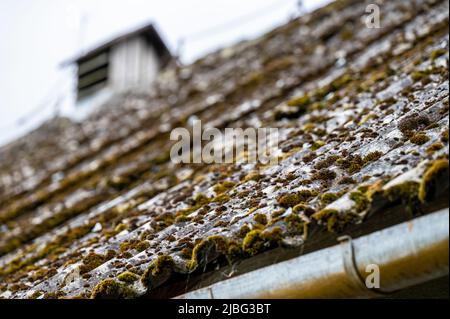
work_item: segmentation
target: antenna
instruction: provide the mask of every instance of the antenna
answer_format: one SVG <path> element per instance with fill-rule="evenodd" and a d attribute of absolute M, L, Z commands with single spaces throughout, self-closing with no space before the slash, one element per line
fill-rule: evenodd
<path fill-rule="evenodd" d="M 89 20 L 89 15 L 85 12 L 87 11 L 83 11 L 80 15 L 79 30 L 78 41 L 78 45 L 81 53 L 85 53 L 86 47 L 86 42 L 85 44 L 86 38 L 86 33 Z"/>
<path fill-rule="evenodd" d="M 304 4 L 303 0 L 297 0 L 297 7 L 299 14 L 303 13 L 304 5 Z"/>

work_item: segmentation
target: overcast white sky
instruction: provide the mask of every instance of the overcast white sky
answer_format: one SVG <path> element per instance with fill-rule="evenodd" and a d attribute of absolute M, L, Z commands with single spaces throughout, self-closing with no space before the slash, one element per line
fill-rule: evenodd
<path fill-rule="evenodd" d="M 255 37 L 286 21 L 294 15 L 298 14 L 297 0 L 159 0 L 0 0 L 0 145 L 4 144 L 32 129 L 53 114 L 56 100 L 64 101 L 63 112 L 71 109 L 70 96 L 72 82 L 69 69 L 60 69 L 59 64 L 79 52 L 113 36 L 151 21 L 155 23 L 163 38 L 174 53 L 177 49 L 180 39 L 185 39 L 181 52 L 183 61 L 188 63 L 210 51 L 244 39 Z M 304 10 L 310 10 L 330 1 L 328 0 L 304 0 Z"/>

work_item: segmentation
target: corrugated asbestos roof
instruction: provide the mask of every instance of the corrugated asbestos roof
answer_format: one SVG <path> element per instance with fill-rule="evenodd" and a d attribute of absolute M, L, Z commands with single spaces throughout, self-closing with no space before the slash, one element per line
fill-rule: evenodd
<path fill-rule="evenodd" d="M 442 192 L 448 189 L 448 43 L 448 1 L 395 0 L 382 2 L 382 29 L 368 29 L 361 18 L 369 1 L 344 1 L 337 2 L 278 28 L 258 39 L 241 43 L 209 55 L 191 65 L 164 72 L 148 95 L 119 95 L 79 125 L 63 119 L 52 120 L 28 136 L 0 149 L 0 291 L 3 298 L 105 297 L 171 296 L 192 288 L 190 280 L 201 284 L 202 273 L 216 273 L 217 280 L 236 274 L 214 270 L 231 269 L 264 255 L 272 263 L 277 261 L 273 254 L 278 249 L 298 252 L 310 242 L 369 225 L 372 220 L 384 220 L 400 214 L 400 209 L 388 210 L 390 206 L 407 208 L 403 220 L 449 204 Z M 278 165 L 267 165 L 238 163 L 225 165 L 173 164 L 169 159 L 171 128 L 187 125 L 195 117 L 214 127 L 276 127 L 282 129 Z M 161 289 L 179 282 L 186 288 L 172 292 Z"/>

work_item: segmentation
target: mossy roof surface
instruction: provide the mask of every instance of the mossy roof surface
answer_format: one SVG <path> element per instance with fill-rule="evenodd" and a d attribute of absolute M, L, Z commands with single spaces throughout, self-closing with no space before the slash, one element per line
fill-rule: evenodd
<path fill-rule="evenodd" d="M 170 68 L 160 75 L 154 87 L 146 94 L 129 94 L 117 96 L 83 122 L 77 124 L 61 118 L 50 121 L 29 135 L 1 149 L 0 156 L 0 295 L 5 298 L 137 297 L 164 285 L 174 273 L 195 275 L 202 272 L 209 263 L 221 265 L 247 259 L 279 246 L 300 247 L 314 237 L 328 232 L 339 234 L 351 225 L 363 225 L 389 205 L 402 204 L 414 216 L 421 213 L 421 205 L 434 199 L 440 190 L 448 187 L 448 1 L 397 0 L 384 2 L 381 29 L 366 29 L 361 17 L 370 1 L 342 0 L 292 21 L 255 40 L 243 42 L 208 55 L 189 66 Z M 275 165 L 244 164 L 210 165 L 173 164 L 169 159 L 171 128 L 187 125 L 195 117 L 213 127 L 280 127 L 279 163 Z"/>

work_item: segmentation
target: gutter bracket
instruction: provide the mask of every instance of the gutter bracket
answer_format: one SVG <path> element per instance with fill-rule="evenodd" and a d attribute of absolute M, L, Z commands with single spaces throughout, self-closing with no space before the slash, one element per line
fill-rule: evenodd
<path fill-rule="evenodd" d="M 210 299 L 215 299 L 214 296 L 213 292 L 212 287 L 208 287 L 208 292 Z"/>
<path fill-rule="evenodd" d="M 351 236 L 345 235 L 337 238 L 337 240 L 340 244 L 342 249 L 343 263 L 345 271 L 350 281 L 362 290 L 370 293 L 374 297 L 380 297 L 388 295 L 394 292 L 383 291 L 379 288 L 368 288 L 365 283 L 365 279 L 363 277 L 360 273 L 357 266 L 355 257 L 354 248 Z"/>

